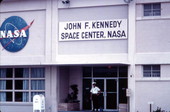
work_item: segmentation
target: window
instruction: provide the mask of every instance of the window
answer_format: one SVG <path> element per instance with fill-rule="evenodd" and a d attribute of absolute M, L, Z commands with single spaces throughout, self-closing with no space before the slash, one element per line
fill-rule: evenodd
<path fill-rule="evenodd" d="M 143 68 L 143 76 L 146 77 L 160 77 L 160 65 L 144 65 Z"/>
<path fill-rule="evenodd" d="M 159 3 L 154 3 L 152 4 L 144 4 L 144 16 L 160 16 L 161 14 L 161 4 Z"/>
<path fill-rule="evenodd" d="M 45 69 L 43 68 L 0 68 L 0 102 L 31 102 L 34 95 L 37 94 L 41 94 L 45 95 Z"/>

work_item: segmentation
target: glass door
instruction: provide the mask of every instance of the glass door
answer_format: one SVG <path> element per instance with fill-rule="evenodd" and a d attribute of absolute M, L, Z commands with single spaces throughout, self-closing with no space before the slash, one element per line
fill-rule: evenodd
<path fill-rule="evenodd" d="M 117 95 L 118 91 L 117 87 L 118 89 L 117 79 L 105 79 L 105 84 L 106 88 L 105 93 L 106 97 L 105 98 L 106 101 L 105 102 L 106 104 L 105 109 L 117 110 L 118 106 L 118 93 Z"/>
<path fill-rule="evenodd" d="M 104 109 L 105 107 L 105 80 L 103 79 L 97 79 L 93 80 L 95 81 L 97 85 L 100 89 L 101 90 L 101 94 L 99 96 L 99 107 Z"/>
<path fill-rule="evenodd" d="M 113 79 L 103 78 L 105 79 L 101 78 L 103 79 L 98 78 L 94 78 L 94 80 L 97 84 L 97 86 L 101 89 L 101 93 L 99 97 L 100 103 L 100 107 L 104 109 L 105 110 L 117 110 L 118 108 L 118 84 L 117 79 Z"/>

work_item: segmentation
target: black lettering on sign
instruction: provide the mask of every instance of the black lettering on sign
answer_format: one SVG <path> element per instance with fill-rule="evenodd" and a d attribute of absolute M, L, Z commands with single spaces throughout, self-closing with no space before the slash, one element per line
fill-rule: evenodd
<path fill-rule="evenodd" d="M 107 37 L 109 38 L 113 38 L 118 37 L 116 38 L 121 37 L 126 37 L 125 31 L 123 30 L 124 31 L 119 30 L 117 31 L 108 31 L 108 33 Z"/>
<path fill-rule="evenodd" d="M 70 33 L 62 33 L 61 35 L 61 39 L 79 39 L 79 32 L 74 32 Z"/>
<path fill-rule="evenodd" d="M 81 29 L 81 23 L 67 23 L 65 27 L 63 28 L 66 30 L 72 30 L 77 29 Z"/>

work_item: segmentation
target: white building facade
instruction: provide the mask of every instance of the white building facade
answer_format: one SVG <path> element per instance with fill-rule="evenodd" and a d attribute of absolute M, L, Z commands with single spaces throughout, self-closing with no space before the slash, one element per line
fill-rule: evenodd
<path fill-rule="evenodd" d="M 128 3 L 123 0 L 71 0 L 70 1 L 58 0 L 3 0 L 0 4 L 0 90 L 0 111 L 3 112 L 31 112 L 33 108 L 32 100 L 34 95 L 41 94 L 45 95 L 46 112 L 59 112 L 58 105 L 66 102 L 67 95 L 72 92 L 70 85 L 77 85 L 78 91 L 78 98 L 80 106 L 80 110 L 89 110 L 92 108 L 89 96 L 92 81 L 96 81 L 102 92 L 101 99 L 101 107 L 105 110 L 112 110 L 121 112 L 121 105 L 127 105 L 127 112 L 144 112 L 156 110 L 159 106 L 162 110 L 170 111 L 170 99 L 169 95 L 170 91 L 169 87 L 170 81 L 170 47 L 169 43 L 170 15 L 169 11 L 170 7 L 170 0 L 133 0 Z"/>

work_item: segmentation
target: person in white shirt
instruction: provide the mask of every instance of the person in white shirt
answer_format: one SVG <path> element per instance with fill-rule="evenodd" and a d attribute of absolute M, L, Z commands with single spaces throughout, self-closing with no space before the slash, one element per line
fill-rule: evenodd
<path fill-rule="evenodd" d="M 99 87 L 96 86 L 96 82 L 93 82 L 92 85 L 91 92 L 90 90 L 91 94 L 91 99 L 93 102 L 93 111 L 96 111 L 94 110 L 98 111 L 99 107 L 99 95 L 101 91 Z"/>

